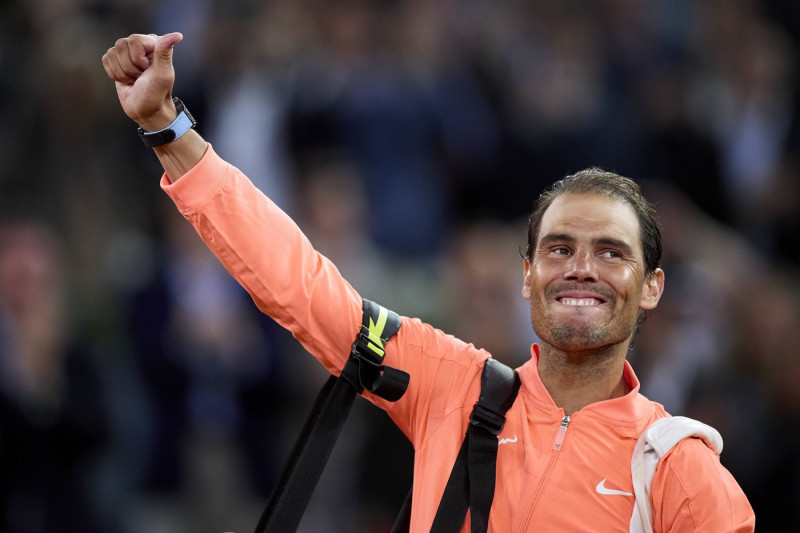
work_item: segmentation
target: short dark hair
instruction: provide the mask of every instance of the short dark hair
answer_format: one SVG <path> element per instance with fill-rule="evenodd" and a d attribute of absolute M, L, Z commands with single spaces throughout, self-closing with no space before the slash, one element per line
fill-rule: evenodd
<path fill-rule="evenodd" d="M 630 206 L 634 211 L 639 221 L 641 246 L 643 251 L 645 272 L 648 275 L 653 273 L 660 265 L 662 254 L 661 233 L 653 206 L 645 199 L 638 184 L 630 178 L 595 167 L 591 167 L 567 176 L 555 183 L 543 192 L 536 201 L 528 221 L 528 242 L 524 258 L 531 259 L 535 248 L 543 215 L 557 197 L 570 193 L 578 194 L 594 193 L 618 200 Z"/>

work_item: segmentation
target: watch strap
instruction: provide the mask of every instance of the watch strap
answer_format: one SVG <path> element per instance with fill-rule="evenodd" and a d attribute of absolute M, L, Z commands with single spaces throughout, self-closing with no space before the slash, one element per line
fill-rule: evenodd
<path fill-rule="evenodd" d="M 140 126 L 138 129 L 139 136 L 147 147 L 155 147 L 170 143 L 176 140 L 182 136 L 189 130 L 196 126 L 196 122 L 181 100 L 174 96 L 173 101 L 178 112 L 178 114 L 174 121 L 164 129 L 153 132 L 146 132 Z"/>

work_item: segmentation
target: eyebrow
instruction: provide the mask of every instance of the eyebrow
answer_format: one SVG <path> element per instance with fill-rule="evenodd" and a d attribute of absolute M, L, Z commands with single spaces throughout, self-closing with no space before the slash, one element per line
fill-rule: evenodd
<path fill-rule="evenodd" d="M 629 255 L 632 255 L 632 248 L 628 243 L 622 240 L 609 237 L 599 237 L 592 240 L 592 245 L 606 245 L 620 250 Z M 574 244 L 577 240 L 574 236 L 564 233 L 552 233 L 542 236 L 539 242 L 539 246 L 560 243 L 565 243 Z"/>

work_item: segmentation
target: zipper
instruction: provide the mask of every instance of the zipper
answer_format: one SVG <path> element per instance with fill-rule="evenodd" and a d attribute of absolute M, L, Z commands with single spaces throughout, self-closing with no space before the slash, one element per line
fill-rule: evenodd
<path fill-rule="evenodd" d="M 553 448 L 554 452 L 551 456 L 545 469 L 542 474 L 532 500 L 526 512 L 525 519 L 521 522 L 522 526 L 521 531 L 527 531 L 528 525 L 532 516 L 534 508 L 545 481 L 551 469 L 557 458 L 562 447 L 569 424 L 571 420 L 570 416 L 565 414 L 561 421 L 560 425 L 553 444 Z"/>
<path fill-rule="evenodd" d="M 560 427 L 555 439 L 553 446 L 553 450 L 558 451 L 561 449 L 570 420 L 571 420 L 569 415 L 565 415 L 562 419 Z"/>

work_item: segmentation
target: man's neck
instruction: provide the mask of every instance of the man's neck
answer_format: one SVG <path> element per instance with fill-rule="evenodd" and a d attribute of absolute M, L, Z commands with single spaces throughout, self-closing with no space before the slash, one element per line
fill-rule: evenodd
<path fill-rule="evenodd" d="M 542 381 L 556 405 L 564 409 L 566 414 L 570 415 L 589 404 L 623 396 L 631 390 L 623 375 L 626 347 L 616 346 L 597 351 L 587 352 L 566 352 L 543 342 L 540 353 L 538 367 Z"/>

